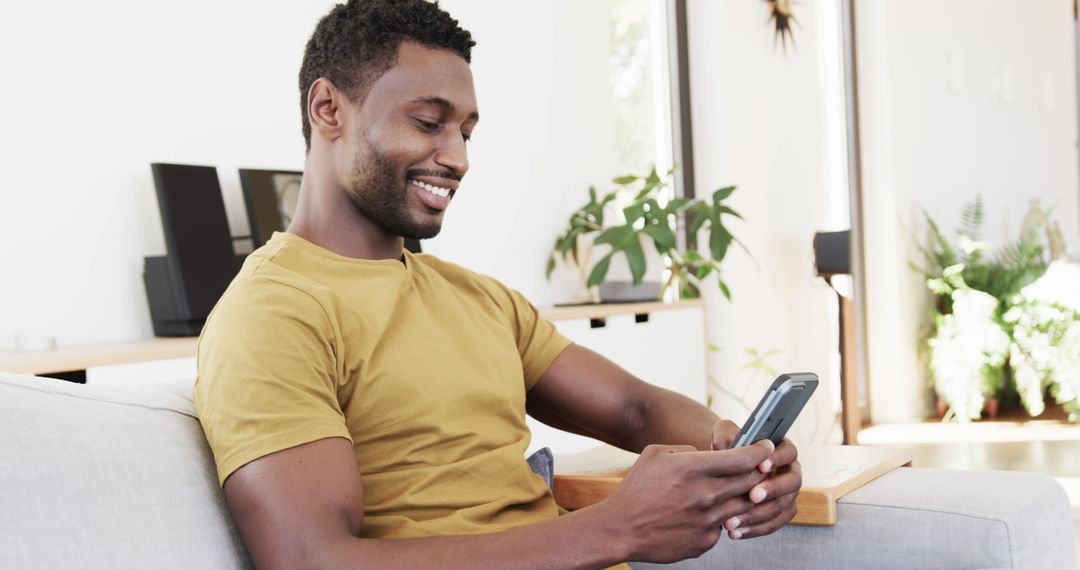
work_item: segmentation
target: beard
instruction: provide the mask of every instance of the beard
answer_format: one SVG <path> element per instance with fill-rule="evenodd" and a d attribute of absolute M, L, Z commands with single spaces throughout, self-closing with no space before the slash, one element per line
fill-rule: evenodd
<path fill-rule="evenodd" d="M 393 163 L 374 146 L 368 137 L 364 136 L 366 142 L 367 152 L 357 154 L 348 186 L 345 190 L 346 195 L 356 211 L 388 234 L 417 240 L 433 238 L 441 231 L 441 219 L 437 218 L 427 223 L 414 219 L 407 208 L 408 174 L 404 177 L 399 177 L 396 173 Z"/>

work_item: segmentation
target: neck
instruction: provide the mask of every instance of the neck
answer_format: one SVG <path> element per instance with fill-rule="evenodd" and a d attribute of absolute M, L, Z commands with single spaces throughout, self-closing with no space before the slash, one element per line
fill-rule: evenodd
<path fill-rule="evenodd" d="M 312 148 L 306 160 L 297 208 L 292 221 L 286 231 L 342 256 L 361 259 L 399 259 L 403 256 L 404 241 L 402 237 L 386 233 L 355 209 L 346 195 L 344 185 L 336 178 L 332 163 Z"/>

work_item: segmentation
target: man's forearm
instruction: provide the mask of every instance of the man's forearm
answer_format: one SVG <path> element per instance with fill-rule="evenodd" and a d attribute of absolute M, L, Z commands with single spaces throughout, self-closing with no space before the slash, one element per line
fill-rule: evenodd
<path fill-rule="evenodd" d="M 640 424 L 632 433 L 631 450 L 638 452 L 648 444 L 691 445 L 700 450 L 706 451 L 711 449 L 713 428 L 721 419 L 705 406 L 687 397 L 672 391 L 653 386 L 644 397 L 640 398 Z"/>
<path fill-rule="evenodd" d="M 548 569 L 605 568 L 630 559 L 630 546 L 617 520 L 601 504 L 579 510 L 552 520 L 498 533 L 464 536 L 444 536 L 402 539 L 358 539 L 350 535 L 328 545 L 318 566 L 333 568 L 353 568 L 408 569 L 433 567 L 448 568 L 495 568 Z"/>
<path fill-rule="evenodd" d="M 691 445 L 702 451 L 711 449 L 713 428 L 721 420 L 704 406 L 682 395 L 646 383 L 601 355 L 583 347 L 571 345 L 554 362 L 529 394 L 527 405 L 530 414 L 548 425 L 601 440 L 630 451 L 639 452 L 649 444 Z"/>

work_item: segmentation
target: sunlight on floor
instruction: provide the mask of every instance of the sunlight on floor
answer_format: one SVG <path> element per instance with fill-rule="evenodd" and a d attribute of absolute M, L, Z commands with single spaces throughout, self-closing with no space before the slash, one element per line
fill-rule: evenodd
<path fill-rule="evenodd" d="M 859 444 L 928 443 L 991 442 L 1068 441 L 1080 441 L 1080 425 L 1063 423 L 1058 421 L 1033 420 L 1029 421 L 997 421 L 963 424 L 932 422 L 925 422 L 905 424 L 885 424 L 868 427 L 859 432 Z"/>

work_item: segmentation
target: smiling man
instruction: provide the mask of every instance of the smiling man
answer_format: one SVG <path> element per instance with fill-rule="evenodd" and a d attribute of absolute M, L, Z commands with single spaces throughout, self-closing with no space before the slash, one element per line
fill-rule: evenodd
<path fill-rule="evenodd" d="M 791 519 L 801 480 L 794 447 L 788 441 L 774 450 L 768 441 L 728 451 L 737 427 L 683 396 L 651 386 L 560 335 L 523 296 L 494 280 L 430 256 L 404 251 L 403 239 L 435 237 L 468 169 L 467 142 L 479 119 L 469 62 L 473 38 L 435 4 L 420 0 L 354 0 L 331 10 L 319 23 L 306 48 L 300 77 L 303 129 L 308 148 L 300 200 L 291 226 L 250 256 L 212 314 L 200 339 L 195 399 L 230 510 L 257 566 L 284 568 L 365 567 L 592 568 L 633 560 L 670 562 L 701 555 L 726 534 L 741 540 L 773 532 Z M 561 514 L 542 478 L 532 472 L 523 455 L 530 441 L 526 412 L 544 422 L 643 454 L 614 495 L 596 506 Z"/>

